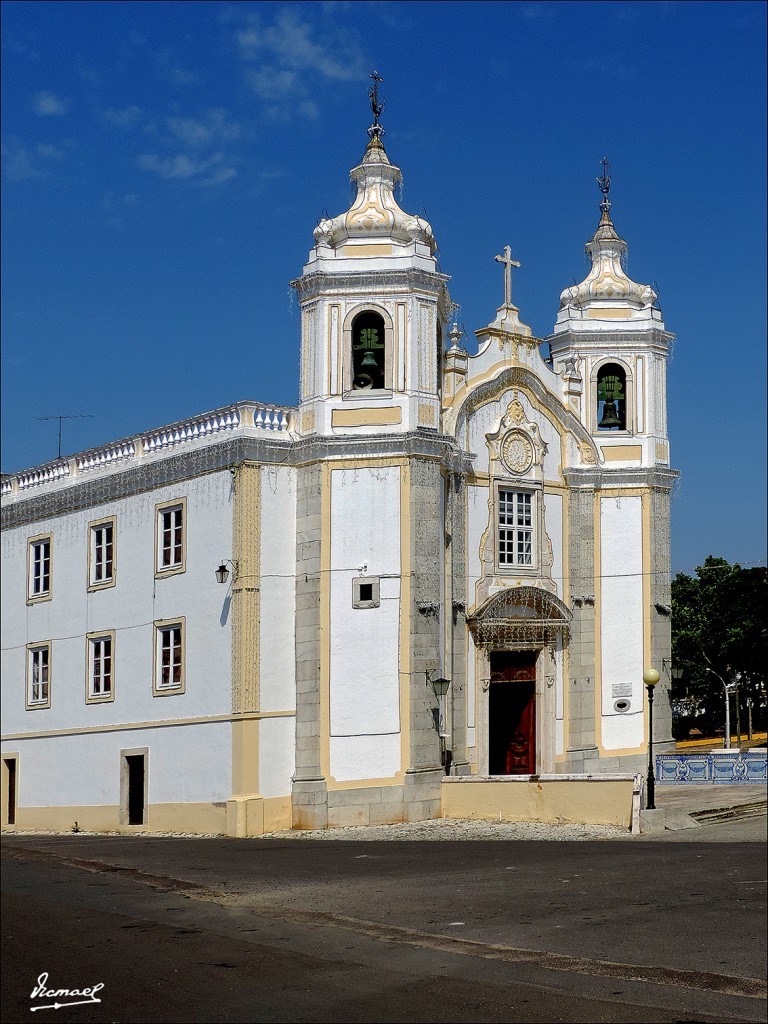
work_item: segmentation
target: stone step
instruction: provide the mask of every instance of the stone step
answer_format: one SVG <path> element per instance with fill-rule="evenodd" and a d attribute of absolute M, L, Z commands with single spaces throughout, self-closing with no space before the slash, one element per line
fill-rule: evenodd
<path fill-rule="evenodd" d="M 763 816 L 768 812 L 768 800 L 722 808 L 715 808 L 698 811 L 690 812 L 690 816 L 701 824 L 723 822 L 738 819 L 751 818 Z"/>

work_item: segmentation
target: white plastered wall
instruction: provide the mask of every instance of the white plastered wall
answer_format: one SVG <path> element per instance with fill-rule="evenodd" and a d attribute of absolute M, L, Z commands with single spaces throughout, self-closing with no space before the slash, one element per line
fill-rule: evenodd
<path fill-rule="evenodd" d="M 606 750 L 636 747 L 642 743 L 644 734 L 643 697 L 643 611 L 642 500 L 639 495 L 618 497 L 603 497 L 600 502 L 600 625 L 602 745 Z M 632 703 L 628 711 L 619 714 L 614 708 L 615 699 L 627 699 Z"/>
<path fill-rule="evenodd" d="M 400 506 L 400 467 L 364 467 L 333 470 L 331 477 L 330 666 L 330 773 L 337 782 L 392 777 L 401 767 L 399 656 L 401 510 Z M 365 563 L 365 575 L 380 577 L 380 604 L 378 608 L 352 608 L 353 581 Z"/>
<path fill-rule="evenodd" d="M 53 799 L 50 770 L 56 770 L 56 805 L 102 803 L 104 786 L 119 795 L 119 749 L 148 745 L 161 756 L 152 772 L 150 799 L 162 799 L 152 793 L 188 791 L 187 800 L 219 799 L 229 784 L 232 757 L 228 725 L 212 724 L 159 728 L 143 731 L 140 743 L 134 733 L 144 723 L 225 715 L 231 711 L 231 631 L 227 590 L 215 581 L 214 571 L 220 557 L 231 550 L 231 475 L 226 471 L 189 479 L 180 483 L 7 531 L 3 537 L 3 736 L 59 730 L 85 730 L 67 741 L 81 751 L 75 756 L 57 757 L 64 738 L 10 739 L 3 746 L 24 753 L 19 767 L 20 803 L 42 806 Z M 185 692 L 153 697 L 154 620 L 183 618 L 185 622 Z M 186 498 L 186 571 L 155 580 L 155 506 L 179 498 Z M 114 630 L 114 701 L 86 704 L 87 633 Z M 116 586 L 88 592 L 88 523 L 116 516 Z M 51 641 L 51 708 L 25 711 L 26 643 Z M 52 534 L 52 600 L 26 605 L 27 538 L 46 533 Z M 97 731 L 104 726 L 124 728 L 106 733 Z"/>

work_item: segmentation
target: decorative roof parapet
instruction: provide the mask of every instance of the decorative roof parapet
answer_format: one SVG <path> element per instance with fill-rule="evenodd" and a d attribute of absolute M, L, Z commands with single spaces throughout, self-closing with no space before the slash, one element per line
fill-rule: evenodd
<path fill-rule="evenodd" d="M 2 475 L 1 497 L 10 499 L 48 485 L 76 482 L 78 478 L 103 470 L 127 467 L 135 460 L 154 455 L 166 456 L 180 447 L 219 439 L 219 435 L 268 431 L 287 436 L 291 436 L 296 410 L 286 407 L 250 402 L 240 402 L 213 411 L 115 442 L 16 473 Z"/>

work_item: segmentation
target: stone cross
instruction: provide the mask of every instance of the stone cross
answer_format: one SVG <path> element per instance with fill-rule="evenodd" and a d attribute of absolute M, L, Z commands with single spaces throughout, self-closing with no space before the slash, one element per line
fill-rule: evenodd
<path fill-rule="evenodd" d="M 512 267 L 518 268 L 521 266 L 520 262 L 512 259 L 511 254 L 511 249 L 508 244 L 504 249 L 504 254 L 495 256 L 496 261 L 505 265 L 505 306 L 511 306 L 511 271 Z"/>

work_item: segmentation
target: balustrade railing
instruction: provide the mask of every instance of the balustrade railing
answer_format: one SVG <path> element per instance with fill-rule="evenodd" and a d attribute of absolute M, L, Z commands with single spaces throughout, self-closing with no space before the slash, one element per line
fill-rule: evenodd
<path fill-rule="evenodd" d="M 203 441 L 223 433 L 257 430 L 264 430 L 288 435 L 292 429 L 294 410 L 286 407 L 257 403 L 242 402 L 144 433 L 136 437 L 118 441 L 17 473 L 3 476 L 1 493 L 4 498 L 44 485 L 56 483 L 101 469 L 108 469 L 119 464 L 192 442 Z"/>

